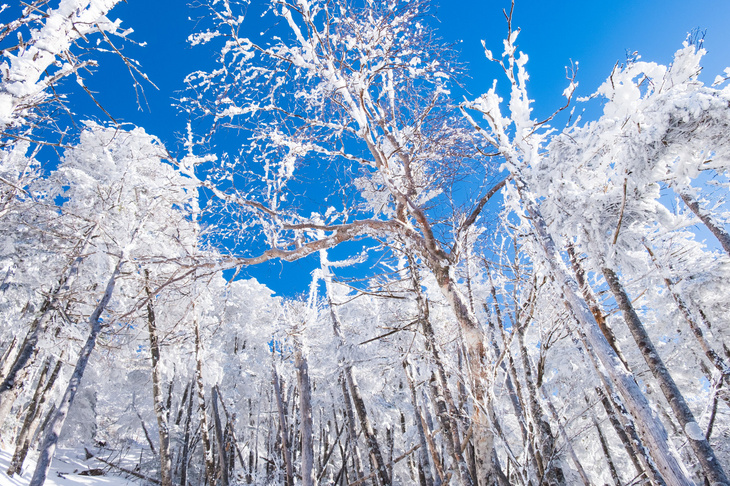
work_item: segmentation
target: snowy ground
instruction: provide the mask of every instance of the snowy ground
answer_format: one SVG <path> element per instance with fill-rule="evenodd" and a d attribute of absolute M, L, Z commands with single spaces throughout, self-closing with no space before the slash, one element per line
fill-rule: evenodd
<path fill-rule="evenodd" d="M 129 486 L 133 485 L 138 486 L 140 483 L 111 474 L 105 465 L 93 459 L 86 460 L 83 450 L 58 449 L 56 453 L 52 466 L 45 484 L 47 486 Z M 28 485 L 35 468 L 35 461 L 26 460 L 23 476 L 8 477 L 6 473 L 13 453 L 0 448 L 0 486 L 23 486 Z M 78 473 L 97 468 L 104 470 L 106 475 L 102 476 L 83 476 Z"/>

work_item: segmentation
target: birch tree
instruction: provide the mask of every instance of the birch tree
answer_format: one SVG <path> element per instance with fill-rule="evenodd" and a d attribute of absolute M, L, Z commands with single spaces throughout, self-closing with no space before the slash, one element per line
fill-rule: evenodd
<path fill-rule="evenodd" d="M 566 304 L 579 322 L 591 346 L 597 354 L 613 383 L 617 388 L 641 431 L 642 439 L 646 442 L 661 473 L 668 482 L 679 484 L 691 484 L 688 473 L 670 442 L 665 427 L 652 410 L 648 401 L 607 341 L 583 297 L 578 294 L 578 288 L 574 278 L 569 274 L 542 211 L 542 202 L 532 191 L 530 173 L 542 167 L 543 149 L 547 134 L 542 123 L 532 118 L 527 89 L 526 55 L 517 51 L 516 40 L 519 32 L 511 28 L 511 12 L 507 17 L 509 26 L 504 53 L 496 60 L 503 68 L 510 86 L 509 115 L 503 115 L 500 106 L 500 99 L 494 87 L 477 100 L 465 104 L 464 113 L 478 132 L 484 137 L 485 142 L 501 153 L 514 183 L 513 190 L 505 195 L 514 201 L 515 206 L 529 218 L 545 260 L 554 278 L 561 286 Z M 471 116 L 470 108 L 483 116 L 488 128 L 482 128 Z M 573 81 L 564 93 L 570 99 L 575 88 Z M 485 48 L 486 57 L 490 60 L 496 59 L 491 52 Z"/>
<path fill-rule="evenodd" d="M 438 212 L 431 209 L 446 201 L 448 191 L 440 181 L 460 178 L 458 168 L 484 174 L 488 169 L 468 163 L 470 132 L 453 112 L 448 96 L 448 83 L 453 71 L 444 48 L 431 42 L 426 22 L 421 19 L 427 7 L 419 2 L 399 2 L 355 8 L 351 5 L 301 2 L 294 5 L 272 3 L 270 12 L 283 23 L 283 38 L 273 38 L 270 47 L 238 35 L 245 20 L 227 2 L 208 5 L 217 22 L 209 32 L 190 37 L 194 45 L 220 37 L 225 41 L 219 59 L 220 69 L 211 73 L 197 72 L 188 76 L 190 95 L 182 101 L 187 108 L 212 115 L 216 127 L 233 126 L 251 131 L 250 156 L 245 149 L 230 168 L 219 172 L 221 179 L 208 178 L 204 185 L 223 202 L 241 212 L 261 218 L 258 225 L 270 249 L 261 258 L 295 259 L 361 235 L 402 237 L 435 276 L 463 331 L 471 375 L 469 384 L 474 397 L 475 444 L 486 452 L 477 454 L 480 478 L 493 475 L 490 461 L 482 463 L 483 457 L 491 457 L 491 432 L 482 411 L 485 394 L 484 367 L 488 355 L 479 326 L 452 272 L 460 260 L 463 236 L 496 190 L 472 194 L 473 209 L 457 211 L 454 228 L 438 228 Z M 349 205 L 327 209 L 328 201 L 319 201 L 323 212 L 310 215 L 295 213 L 296 202 L 290 189 L 299 173 L 318 172 L 323 162 L 346 170 L 346 188 L 357 189 L 357 201 L 365 211 L 352 212 Z M 251 186 L 223 182 L 251 167 L 256 178 L 246 177 Z M 463 475 L 465 485 L 476 480 Z M 257 165 L 245 164 L 244 155 Z"/>

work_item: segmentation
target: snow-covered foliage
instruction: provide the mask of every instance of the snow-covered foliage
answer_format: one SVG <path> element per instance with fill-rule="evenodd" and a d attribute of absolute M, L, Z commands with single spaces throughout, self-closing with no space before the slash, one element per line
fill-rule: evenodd
<path fill-rule="evenodd" d="M 90 38 L 125 34 L 106 16 L 116 1 L 61 0 L 51 9 L 38 0 L 0 30 L 0 37 L 22 31 L 17 49 L 4 49 L 0 95 L 0 317 L 0 446 L 15 452 L 0 483 L 26 480 L 21 467 L 40 456 L 38 472 L 54 449 L 59 429 L 62 444 L 87 451 L 101 473 L 114 472 L 143 482 L 164 484 L 426 484 L 660 484 L 725 483 L 730 457 L 729 287 L 730 89 L 721 75 L 712 87 L 697 80 L 704 49 L 687 42 L 668 67 L 635 58 L 615 68 L 586 102 L 603 104 L 602 116 L 557 130 L 534 118 L 529 91 L 529 58 L 518 49 L 511 18 L 501 57 L 484 47 L 487 61 L 499 63 L 507 81 L 486 82 L 487 93 L 458 105 L 450 93 L 462 75 L 447 49 L 434 40 L 427 3 L 410 0 L 265 2 L 266 34 L 250 34 L 245 2 L 210 0 L 190 45 L 218 53 L 215 69 L 190 73 L 181 108 L 205 121 L 187 124 L 186 154 L 178 160 L 144 128 L 85 121 L 53 153 L 40 149 L 54 120 L 42 106 L 64 101 L 55 88 L 62 77 L 75 76 L 82 86 L 80 50 Z M 257 280 L 239 278 L 239 267 L 279 258 L 291 260 L 320 257 L 304 296 L 278 296 Z M 241 137 L 238 153 L 217 153 L 216 140 L 227 132 Z M 578 82 L 573 78 L 563 94 L 570 105 Z"/>

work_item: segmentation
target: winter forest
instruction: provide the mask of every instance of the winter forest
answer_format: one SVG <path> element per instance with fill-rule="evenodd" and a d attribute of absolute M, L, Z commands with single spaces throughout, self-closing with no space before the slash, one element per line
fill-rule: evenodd
<path fill-rule="evenodd" d="M 484 42 L 479 62 L 497 69 L 496 80 L 471 75 L 454 47 L 440 40 L 433 5 L 426 0 L 197 0 L 194 32 L 184 41 L 191 50 L 208 50 L 210 63 L 186 66 L 185 90 L 166 94 L 177 108 L 178 149 L 141 126 L 118 122 L 86 81 L 111 63 L 125 67 L 125 82 L 141 104 L 155 82 L 124 47 L 141 42 L 113 12 L 118 0 L 30 0 L 0 7 L 0 447 L 0 485 L 46 484 L 435 486 L 582 485 L 730 485 L 730 173 L 730 68 L 699 80 L 705 49 L 699 30 L 678 41 L 671 63 L 654 63 L 633 53 L 606 70 L 590 96 L 577 96 L 581 73 L 568 59 L 561 100 L 546 118 L 535 113 L 529 66 L 514 15 L 521 2 L 493 6 L 503 28 L 503 43 Z M 303 292 L 282 296 L 245 272 L 257 265 L 304 261 Z M 484 88 L 476 94 L 461 89 L 470 75 Z M 70 456 L 81 467 L 59 470 Z"/>

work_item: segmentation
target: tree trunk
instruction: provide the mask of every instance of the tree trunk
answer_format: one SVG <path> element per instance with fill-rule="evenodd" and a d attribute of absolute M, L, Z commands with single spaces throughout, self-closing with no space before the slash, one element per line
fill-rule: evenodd
<path fill-rule="evenodd" d="M 124 259 L 120 256 L 119 260 L 109 280 L 102 298 L 89 318 L 90 330 L 89 336 L 81 350 L 69 383 L 58 408 L 48 425 L 48 429 L 41 446 L 41 454 L 38 460 L 37 465 L 29 486 L 43 486 L 52 462 L 59 436 L 81 381 L 102 326 L 100 318 L 111 298 L 118 275 Z"/>
<path fill-rule="evenodd" d="M 372 459 L 377 470 L 377 474 L 382 486 L 390 485 L 390 479 L 388 475 L 387 470 L 378 442 L 371 425 L 363 399 L 356 380 L 353 374 L 351 365 L 343 363 L 343 371 L 349 392 L 353 402 L 355 410 L 360 422 L 363 433 Z M 329 270 L 326 253 L 323 249 L 320 253 L 321 267 L 323 272 L 327 293 L 328 302 L 333 323 L 333 330 L 336 337 L 340 342 L 339 346 L 344 346 L 344 339 L 342 335 L 341 323 L 332 303 L 331 275 Z"/>
<path fill-rule="evenodd" d="M 345 366 L 345 375 L 353 402 L 355 411 L 360 421 L 361 427 L 373 462 L 377 470 L 377 474 L 382 486 L 390 485 L 390 479 L 387 472 L 387 468 L 380 449 L 379 445 L 368 416 L 364 401 L 360 392 L 359 387 L 350 366 Z"/>
<path fill-rule="evenodd" d="M 549 396 L 546 394 L 544 389 L 541 389 L 542 395 L 546 402 L 549 411 L 559 430 L 565 441 L 565 446 L 575 466 L 577 471 L 585 486 L 590 486 L 590 481 L 582 465 L 579 460 L 571 442 L 570 437 L 561 422 L 558 413 L 553 404 Z"/>
<path fill-rule="evenodd" d="M 701 430 L 684 398 L 657 351 L 646 330 L 634 309 L 630 299 L 613 270 L 607 267 L 603 267 L 603 274 L 622 312 L 625 321 L 650 370 L 655 378 L 681 426 L 705 474 L 712 484 L 730 484 L 722 467 L 715 456 L 714 451 Z"/>
<path fill-rule="evenodd" d="M 145 269 L 145 289 L 147 296 L 147 316 L 150 347 L 153 397 L 154 405 L 154 410 L 156 415 L 159 433 L 159 447 L 161 482 L 161 486 L 172 486 L 173 481 L 172 474 L 172 460 L 170 452 L 170 444 L 168 423 L 169 409 L 165 405 L 162 394 L 161 385 L 161 375 L 159 367 L 161 357 L 160 352 L 159 339 L 156 326 L 156 318 L 153 303 L 153 298 L 149 286 L 149 272 Z"/>
<path fill-rule="evenodd" d="M 194 381 L 192 380 L 185 389 L 189 391 L 189 396 L 187 396 L 187 411 L 185 420 L 183 442 L 183 448 L 181 453 L 180 486 L 187 486 L 187 473 L 189 458 L 188 459 L 190 442 L 190 429 L 192 418 L 193 396 L 193 389 L 195 385 Z M 185 393 L 183 398 L 185 402 Z"/>
<path fill-rule="evenodd" d="M 504 325 L 495 287 L 492 282 L 491 273 L 489 273 L 490 291 L 493 301 L 495 310 L 494 314 L 502 336 L 503 345 L 505 346 L 506 360 L 502 360 L 500 365 L 506 375 L 505 380 L 508 392 L 512 406 L 519 423 L 523 442 L 529 445 L 529 454 L 534 457 L 534 452 L 531 446 L 528 442 L 528 437 L 523 396 L 520 383 L 518 379 L 513 357 L 508 348 L 510 343 L 506 337 Z M 496 337 L 493 336 L 491 340 L 495 355 L 499 356 L 501 352 L 497 343 Z M 494 326 L 490 318 L 488 324 L 491 332 L 494 334 Z M 489 309 L 486 303 L 484 305 L 485 311 L 489 314 Z"/>
<path fill-rule="evenodd" d="M 4 381 L 4 379 L 13 363 L 14 359 L 12 361 L 10 358 L 13 354 L 17 346 L 18 340 L 17 336 L 14 336 L 11 342 L 5 350 L 1 359 L 0 360 L 0 380 Z"/>
<path fill-rule="evenodd" d="M 721 374 L 722 379 L 726 386 L 730 386 L 730 368 L 705 338 L 702 330 L 697 323 L 691 312 L 689 307 L 674 289 L 674 286 L 669 277 L 660 265 L 651 249 L 644 245 L 658 270 L 662 273 L 662 277 L 667 288 L 671 294 L 678 308 L 688 324 L 698 343 L 708 359 L 712 364 Z M 728 403 L 730 406 L 730 396 Z"/>
<path fill-rule="evenodd" d="M 199 323 L 196 314 L 194 318 L 195 344 L 196 372 L 196 377 L 198 400 L 198 412 L 200 424 L 206 475 L 208 480 L 208 484 L 212 486 L 215 479 L 215 469 L 213 459 L 213 455 L 210 443 L 208 432 L 209 431 L 205 400 L 205 395 L 202 371 L 202 356 Z"/>
<path fill-rule="evenodd" d="M 596 387 L 596 392 L 606 413 L 611 424 L 623 445 L 627 453 L 635 468 L 637 474 L 639 475 L 646 474 L 639 458 L 639 453 L 629 437 L 627 432 L 621 422 L 618 418 L 615 410 L 609 398 L 600 387 Z"/>
<path fill-rule="evenodd" d="M 589 398 L 585 393 L 584 398 L 590 409 L 589 411 L 593 425 L 597 433 L 601 447 L 609 469 L 612 478 L 616 486 L 621 486 L 621 480 L 616 468 L 612 457 L 610 451 L 608 443 L 598 421 L 596 415 L 592 409 L 593 407 Z"/>
<path fill-rule="evenodd" d="M 554 447 L 555 440 L 547 418 L 539 402 L 538 391 L 532 376 L 532 367 L 524 341 L 525 324 L 518 323 L 516 330 L 528 394 L 529 399 L 528 401 L 529 409 L 536 427 L 535 432 L 538 440 L 539 454 L 537 457 L 538 469 L 540 476 L 546 478 L 550 484 L 564 484 L 564 475 L 561 469 L 557 466 L 552 465 L 555 452 Z"/>
<path fill-rule="evenodd" d="M 48 395 L 53 388 L 60 372 L 62 365 L 63 352 L 58 360 L 50 377 L 45 384 L 39 399 L 34 398 L 30 408 L 34 408 L 32 417 L 29 410 L 27 414 L 21 430 L 18 435 L 17 442 L 17 447 L 12 461 L 11 466 L 16 465 L 15 473 L 20 474 L 25 459 L 36 434 L 40 420 L 42 416 L 43 407 L 46 402 Z M 11 475 L 9 470 L 7 475 Z M 30 422 L 27 421 L 30 417 Z"/>
<path fill-rule="evenodd" d="M 704 209 L 692 194 L 688 188 L 679 189 L 680 196 L 685 203 L 712 233 L 716 237 L 727 254 L 730 255 L 730 235 L 714 218 L 711 212 Z"/>
<path fill-rule="evenodd" d="M 219 397 L 216 385 L 212 389 L 211 399 L 216 439 L 219 461 L 219 469 L 221 481 L 220 480 L 221 486 L 229 486 L 229 481 L 228 468 L 229 470 L 228 460 L 221 422 L 218 407 L 218 401 Z"/>
<path fill-rule="evenodd" d="M 585 278 L 585 271 L 581 265 L 575 252 L 574 245 L 570 242 L 567 246 L 567 250 L 572 267 L 579 287 L 586 302 L 594 316 L 597 324 L 604 335 L 609 344 L 613 349 L 626 368 L 629 369 L 628 363 L 619 348 L 615 335 L 605 319 L 597 300 Z"/>
<path fill-rule="evenodd" d="M 665 428 L 654 412 L 631 374 L 627 371 L 601 331 L 585 300 L 578 296 L 576 282 L 568 273 L 564 263 L 547 228 L 545 221 L 536 204 L 529 195 L 524 181 L 516 176 L 516 183 L 524 208 L 529 216 L 537 238 L 553 276 L 562 290 L 566 304 L 579 323 L 589 344 L 598 357 L 609 377 L 621 394 L 631 415 L 640 429 L 642 437 L 649 448 L 651 454 L 660 472 L 668 482 L 678 485 L 689 486 L 693 484 L 670 442 Z"/>
<path fill-rule="evenodd" d="M 420 444 L 419 455 L 419 463 L 421 468 L 423 479 L 422 484 L 425 486 L 433 486 L 434 483 L 431 471 L 430 463 L 428 457 L 428 451 L 431 449 L 426 438 L 422 416 L 418 403 L 416 390 L 409 366 L 408 362 L 404 360 L 403 365 L 411 394 L 411 398 L 414 411 L 415 420 Z"/>
<path fill-rule="evenodd" d="M 287 433 L 288 427 L 286 419 L 286 415 L 279 378 L 276 369 L 275 364 L 272 368 L 272 377 L 278 413 L 282 454 L 285 465 L 286 477 L 286 486 L 294 486 L 293 473 L 293 467 L 291 455 L 291 449 Z"/>
<path fill-rule="evenodd" d="M 494 444 L 494 438 L 488 418 L 481 408 L 486 406 L 486 371 L 485 364 L 489 359 L 483 336 L 475 315 L 470 309 L 465 298 L 450 275 L 450 268 L 441 264 L 441 260 L 434 258 L 427 258 L 426 263 L 435 277 L 441 291 L 452 309 L 463 335 L 472 393 L 476 403 L 471 421 L 473 429 L 472 442 L 475 449 L 476 471 L 477 478 L 471 478 L 471 474 L 461 473 L 462 485 L 467 486 L 484 482 L 491 484 L 498 481 L 498 474 L 494 469 L 492 460 Z"/>
<path fill-rule="evenodd" d="M 354 465 L 356 480 L 361 480 L 364 476 L 364 472 L 358 444 L 354 413 L 352 407 L 352 403 L 343 369 L 340 377 L 340 381 L 345 405 L 346 419 L 346 423 L 348 434 L 348 446 Z"/>
<path fill-rule="evenodd" d="M 31 425 L 39 414 L 41 402 L 46 383 L 46 377 L 50 369 L 51 363 L 51 359 L 49 356 L 45 361 L 44 365 L 39 375 L 38 380 L 34 394 L 29 403 L 26 411 L 24 420 L 20 430 L 17 434 L 15 443 L 16 443 L 15 451 L 7 472 L 8 476 L 12 476 L 20 473 L 29 445 L 29 434 Z M 60 369 L 60 359 L 56 368 Z"/>
<path fill-rule="evenodd" d="M 448 383 L 445 367 L 441 358 L 435 337 L 435 333 L 430 320 L 430 311 L 427 299 L 422 295 L 420 279 L 414 258 L 409 254 L 407 254 L 413 291 L 415 292 L 421 326 L 426 340 L 427 347 L 431 352 L 437 369 L 438 383 L 432 379 L 431 388 L 433 390 L 432 397 L 436 405 L 437 415 L 444 431 L 446 446 L 448 452 L 455 462 L 461 484 L 468 486 L 475 482 L 462 452 L 458 429 L 458 423 L 455 419 L 457 413 Z M 443 400 L 443 411 L 440 407 Z"/>
<path fill-rule="evenodd" d="M 301 344 L 298 344 L 294 356 L 297 372 L 298 384 L 300 395 L 301 433 L 302 449 L 301 468 L 302 484 L 305 486 L 314 486 L 315 479 L 313 463 L 313 425 L 311 399 L 311 387 L 307 361 L 301 349 Z"/>

